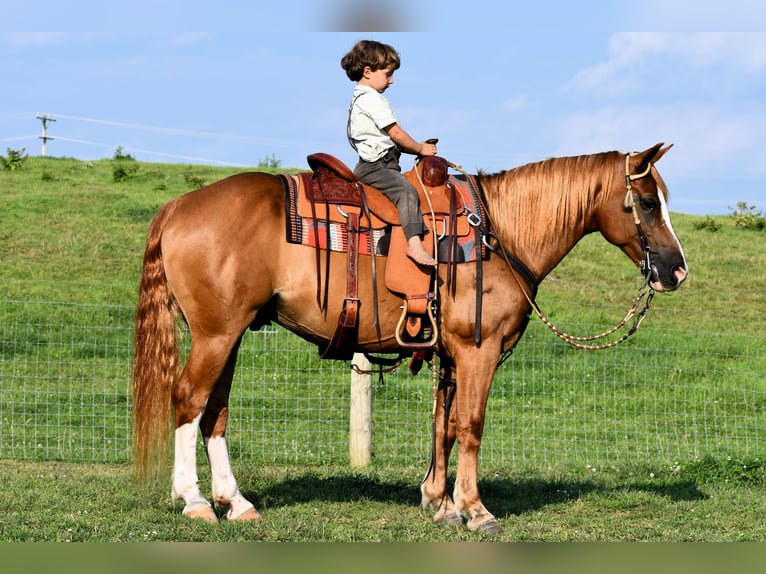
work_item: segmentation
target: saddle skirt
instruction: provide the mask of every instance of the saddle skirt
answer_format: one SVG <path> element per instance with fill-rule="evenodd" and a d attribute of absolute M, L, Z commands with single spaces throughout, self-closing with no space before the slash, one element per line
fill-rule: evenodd
<path fill-rule="evenodd" d="M 418 265 L 406 255 L 406 241 L 395 204 L 376 188 L 361 183 L 344 163 L 331 155 L 319 153 L 307 157 L 313 172 L 281 175 L 285 189 L 287 238 L 289 242 L 347 253 L 349 245 L 347 222 L 349 213 L 358 214 L 359 228 L 358 254 L 387 256 L 385 279 L 387 288 L 411 301 L 412 313 L 425 312 L 426 296 L 430 288 L 431 270 Z M 439 244 L 437 259 L 442 263 L 454 264 L 471 261 L 486 254 L 474 228 L 485 219 L 478 193 L 478 184 L 472 176 L 448 174 L 448 163 L 441 157 L 424 157 L 404 175 L 418 191 L 425 224 L 430 231 L 424 241 L 424 247 L 433 255 L 434 236 Z"/>

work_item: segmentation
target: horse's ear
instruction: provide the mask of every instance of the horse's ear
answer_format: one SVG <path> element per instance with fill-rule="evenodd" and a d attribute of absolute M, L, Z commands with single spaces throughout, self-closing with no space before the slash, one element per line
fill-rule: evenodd
<path fill-rule="evenodd" d="M 673 147 L 673 144 L 670 144 L 665 147 L 661 147 L 665 144 L 659 143 L 652 149 L 657 149 L 653 157 L 650 161 L 653 163 L 657 163 L 664 155 L 665 153 Z"/>
<path fill-rule="evenodd" d="M 649 164 L 653 164 L 660 160 L 664 155 L 673 145 L 673 143 L 663 148 L 664 142 L 660 142 L 638 154 L 639 162 L 636 172 L 639 173 L 643 173 L 648 168 Z"/>

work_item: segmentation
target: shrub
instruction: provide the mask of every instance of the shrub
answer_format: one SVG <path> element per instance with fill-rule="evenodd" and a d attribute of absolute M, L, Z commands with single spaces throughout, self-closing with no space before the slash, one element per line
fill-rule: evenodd
<path fill-rule="evenodd" d="M 708 215 L 704 220 L 696 221 L 694 224 L 694 228 L 698 230 L 707 230 L 713 232 L 719 231 L 723 226 L 713 218 Z"/>
<path fill-rule="evenodd" d="M 122 146 L 118 146 L 113 157 L 114 161 L 123 161 L 121 160 L 130 161 L 135 161 L 135 158 L 129 154 L 125 153 Z"/>
<path fill-rule="evenodd" d="M 261 159 L 257 165 L 258 168 L 267 168 L 274 169 L 279 168 L 281 164 L 280 160 L 276 159 L 275 155 L 272 152 L 271 156 L 268 156 Z"/>
<path fill-rule="evenodd" d="M 205 181 L 203 177 L 196 173 L 192 172 L 188 172 L 183 175 L 185 181 L 191 188 L 195 189 L 199 189 L 205 185 Z"/>
<path fill-rule="evenodd" d="M 10 148 L 7 148 L 7 158 L 0 155 L 0 162 L 5 170 L 12 171 L 20 170 L 23 166 L 24 161 L 26 160 L 28 156 L 25 152 L 25 148 L 18 150 L 14 150 Z"/>
<path fill-rule="evenodd" d="M 113 180 L 116 182 L 124 182 L 129 180 L 135 176 L 139 171 L 139 167 L 134 157 L 128 154 L 124 153 L 122 146 L 118 146 L 113 157 Z"/>
<path fill-rule="evenodd" d="M 122 161 L 117 161 L 113 163 L 113 180 L 116 182 L 124 182 L 129 180 L 135 176 L 138 172 L 139 168 L 138 164 Z"/>
<path fill-rule="evenodd" d="M 766 229 L 766 217 L 764 217 L 761 210 L 756 209 L 756 205 L 748 205 L 745 201 L 737 203 L 737 209 L 728 208 L 732 211 L 732 216 L 736 227 L 747 229 L 760 230 Z"/>

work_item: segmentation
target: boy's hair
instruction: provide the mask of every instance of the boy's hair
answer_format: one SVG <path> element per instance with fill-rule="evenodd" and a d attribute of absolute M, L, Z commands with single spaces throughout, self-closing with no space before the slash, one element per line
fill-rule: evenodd
<path fill-rule="evenodd" d="M 363 76 L 364 68 L 368 66 L 374 71 L 390 68 L 394 70 L 398 69 L 400 65 L 400 58 L 398 53 L 392 46 L 372 40 L 361 40 L 355 44 L 353 48 L 341 59 L 341 66 L 346 72 L 349 79 L 353 81 L 359 81 Z"/>

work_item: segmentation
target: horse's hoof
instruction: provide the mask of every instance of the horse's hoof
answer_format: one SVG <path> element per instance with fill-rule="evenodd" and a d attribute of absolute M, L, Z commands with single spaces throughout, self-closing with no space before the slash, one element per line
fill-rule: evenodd
<path fill-rule="evenodd" d="M 455 512 L 450 514 L 445 515 L 438 521 L 442 524 L 453 526 L 461 526 L 465 524 L 465 518 L 459 513 Z"/>
<path fill-rule="evenodd" d="M 218 524 L 218 519 L 213 509 L 209 506 L 200 505 L 189 509 L 185 509 L 183 513 L 186 517 L 196 520 L 201 520 L 213 524 Z"/>
<path fill-rule="evenodd" d="M 503 529 L 497 521 L 494 518 L 480 524 L 471 530 L 475 532 L 483 534 L 500 535 L 504 533 Z"/>
<path fill-rule="evenodd" d="M 256 522 L 263 521 L 262 515 L 254 508 L 250 508 L 239 515 L 235 517 L 229 517 L 229 521 L 244 522 Z"/>

